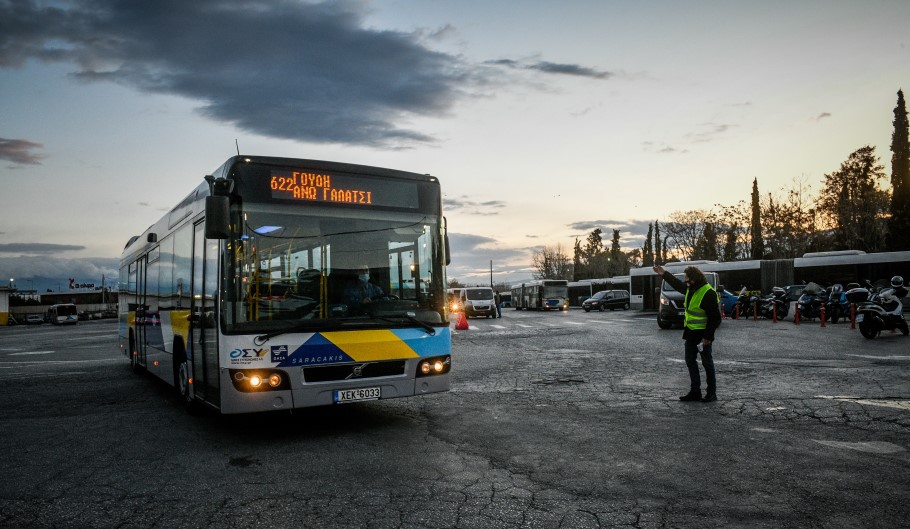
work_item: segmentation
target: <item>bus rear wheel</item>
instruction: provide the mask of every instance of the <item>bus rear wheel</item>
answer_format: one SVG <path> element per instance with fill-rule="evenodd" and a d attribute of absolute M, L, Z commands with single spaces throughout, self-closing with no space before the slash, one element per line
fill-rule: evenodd
<path fill-rule="evenodd" d="M 129 349 L 130 369 L 134 374 L 138 374 L 142 373 L 143 369 L 139 361 L 138 351 L 136 347 L 134 335 L 130 334 L 129 343 Z"/>

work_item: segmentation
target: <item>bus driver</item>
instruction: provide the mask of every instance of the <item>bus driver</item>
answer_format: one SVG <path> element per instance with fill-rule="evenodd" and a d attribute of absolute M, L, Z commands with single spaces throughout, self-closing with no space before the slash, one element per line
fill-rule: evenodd
<path fill-rule="evenodd" d="M 358 274 L 356 279 L 346 287 L 344 294 L 344 301 L 351 309 L 362 308 L 376 299 L 385 295 L 380 287 L 370 282 L 370 277 L 369 268 L 365 265 L 358 266 Z"/>

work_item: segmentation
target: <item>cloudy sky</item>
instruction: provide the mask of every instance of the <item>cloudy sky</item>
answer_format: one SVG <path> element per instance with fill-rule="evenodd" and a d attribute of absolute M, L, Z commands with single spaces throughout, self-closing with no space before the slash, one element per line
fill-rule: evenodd
<path fill-rule="evenodd" d="M 873 145 L 890 175 L 890 136 L 897 89 L 910 87 L 910 1 L 626 1 L 374 0 L 319 2 L 296 0 L 130 0 L 0 0 L 0 278 L 15 278 L 18 289 L 31 288 L 40 276 L 100 283 L 102 274 L 113 275 L 124 242 L 154 222 L 240 147 L 242 153 L 345 161 L 433 174 L 441 179 L 455 254 L 448 276 L 468 283 L 488 281 L 491 259 L 496 282 L 529 278 L 533 248 L 560 244 L 567 253 L 594 228 L 619 229 L 627 249 L 641 245 L 648 223 L 677 211 L 732 204 L 748 198 L 755 177 L 763 193 L 781 192 L 802 178 L 817 190 L 822 179 L 862 145 Z"/>

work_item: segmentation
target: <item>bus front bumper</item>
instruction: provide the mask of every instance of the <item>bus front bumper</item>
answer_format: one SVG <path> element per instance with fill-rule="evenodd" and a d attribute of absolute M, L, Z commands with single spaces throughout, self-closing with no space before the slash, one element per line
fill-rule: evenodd
<path fill-rule="evenodd" d="M 369 400 L 381 400 L 449 391 L 450 387 L 450 373 L 425 377 L 409 378 L 405 376 L 364 379 L 355 384 L 350 381 L 323 382 L 312 384 L 303 384 L 299 367 L 285 370 L 293 382 L 291 390 L 282 390 L 250 392 L 238 391 L 233 386 L 226 369 L 221 370 L 222 396 L 220 411 L 224 414 L 231 414 L 286 410 L 339 404 L 347 402 L 361 402 Z M 339 397 L 338 391 L 346 393 Z M 346 397 L 350 400 L 337 400 Z M 377 388 L 379 397 L 375 398 Z"/>

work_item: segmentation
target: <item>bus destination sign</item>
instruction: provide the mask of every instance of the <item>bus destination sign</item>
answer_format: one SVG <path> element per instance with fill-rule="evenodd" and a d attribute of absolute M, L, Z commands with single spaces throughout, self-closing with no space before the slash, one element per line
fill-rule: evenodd
<path fill-rule="evenodd" d="M 275 199 L 296 200 L 324 203 L 360 205 L 365 206 L 418 207 L 417 200 L 416 186 L 390 182 L 379 179 L 361 177 L 344 174 L 287 170 L 272 170 L 270 179 L 271 197 Z"/>

